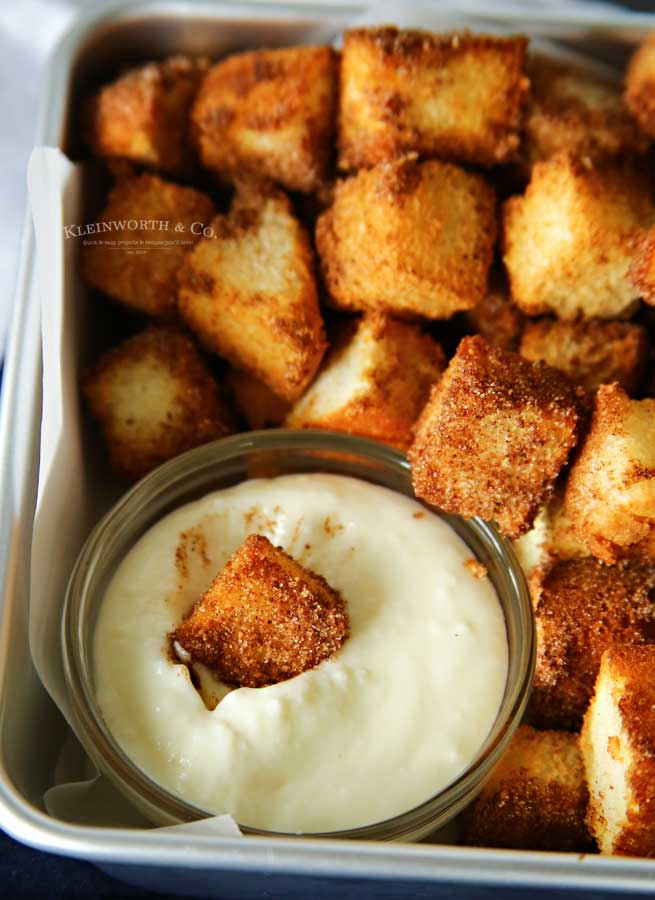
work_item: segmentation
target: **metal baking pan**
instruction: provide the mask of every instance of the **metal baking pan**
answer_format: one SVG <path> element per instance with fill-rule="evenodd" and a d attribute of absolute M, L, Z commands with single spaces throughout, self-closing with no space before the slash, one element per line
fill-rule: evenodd
<path fill-rule="evenodd" d="M 35 286 L 32 232 L 29 220 L 25 226 L 11 335 L 6 359 L 0 427 L 0 824 L 18 840 L 48 851 L 88 859 L 119 878 L 163 893 L 174 891 L 199 896 L 233 897 L 356 896 L 365 888 L 369 896 L 490 896 L 492 886 L 516 897 L 515 889 L 528 888 L 533 897 L 549 886 L 589 892 L 652 891 L 655 886 L 655 861 L 560 854 L 489 850 L 430 844 L 391 844 L 289 839 L 190 837 L 151 829 L 137 830 L 84 827 L 53 819 L 44 812 L 43 793 L 53 784 L 56 759 L 68 729 L 41 685 L 30 661 L 27 625 L 31 536 L 37 485 L 41 399 L 41 357 L 39 307 Z M 218 55 L 231 49 L 299 43 L 313 29 L 338 30 L 363 10 L 361 6 L 340 4 L 200 3 L 160 2 L 116 5 L 80 19 L 49 61 L 36 140 L 76 155 L 74 116 L 79 95 L 92 83 L 125 64 L 178 52 Z M 509 31 L 559 39 L 588 52 L 593 43 L 606 59 L 623 61 L 632 44 L 655 24 L 655 16 L 614 13 L 605 21 L 595 13 L 574 19 L 528 8 L 522 14 L 486 10 L 478 15 L 468 12 L 471 27 L 497 26 Z M 458 10 L 456 25 L 467 17 Z M 442 7 L 445 29 L 450 24 Z"/>

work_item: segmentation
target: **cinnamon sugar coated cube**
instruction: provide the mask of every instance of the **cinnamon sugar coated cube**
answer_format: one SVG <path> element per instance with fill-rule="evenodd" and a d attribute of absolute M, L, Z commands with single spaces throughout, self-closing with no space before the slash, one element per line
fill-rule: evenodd
<path fill-rule="evenodd" d="M 399 315 L 449 319 L 457 311 L 474 307 L 485 296 L 496 233 L 495 192 L 485 179 L 453 165 L 432 160 L 422 163 L 411 156 L 389 163 L 384 163 L 336 185 L 333 205 L 319 217 L 316 229 L 316 242 L 325 283 L 334 304 L 340 308 L 358 311 L 378 309 Z"/>
<path fill-rule="evenodd" d="M 651 31 L 643 43 L 635 52 L 628 65 L 626 76 L 626 87 L 625 96 L 627 105 L 644 133 L 651 138 L 655 138 L 655 31 Z"/>
<path fill-rule="evenodd" d="M 246 687 L 260 687 L 286 680 L 318 665 L 338 650 L 349 634 L 348 614 L 343 599 L 321 576 L 306 569 L 263 536 L 252 534 L 230 559 L 172 636 L 194 661 L 210 667 L 224 683 Z"/>
<path fill-rule="evenodd" d="M 292 402 L 300 395 L 314 376 L 326 347 L 326 343 L 313 272 L 312 252 L 308 236 L 293 214 L 289 200 L 283 192 L 270 185 L 252 182 L 239 184 L 228 215 L 219 215 L 211 223 L 211 235 L 202 239 L 188 256 L 180 275 L 179 310 L 182 317 L 207 348 L 226 358 L 230 363 L 261 381 L 282 399 Z"/>
<path fill-rule="evenodd" d="M 610 646 L 617 644 L 643 644 L 655 639 L 655 566 L 634 561 L 623 562 L 609 568 L 593 557 L 558 562 L 533 579 L 532 587 L 536 604 L 535 615 L 537 646 L 537 655 L 534 686 L 530 704 L 531 721 L 543 727 L 579 728 L 592 693 L 602 653 Z"/>
<path fill-rule="evenodd" d="M 634 257 L 629 272 L 630 279 L 644 301 L 650 305 L 655 307 L 655 226 L 640 238 L 637 244 Z"/>
<path fill-rule="evenodd" d="M 138 222 L 139 230 L 133 231 L 128 228 L 106 232 L 99 230 L 96 238 L 89 238 L 81 249 L 81 271 L 87 285 L 105 293 L 125 305 L 155 318 L 172 319 L 176 314 L 178 273 L 190 248 L 200 237 L 203 226 L 211 220 L 215 212 L 213 202 L 201 192 L 166 181 L 154 175 L 144 174 L 125 178 L 117 183 L 110 193 L 106 205 L 97 220 L 101 223 Z M 137 252 L 130 242 L 135 239 L 146 242 Z M 110 246 L 109 241 L 117 241 L 116 246 Z M 178 224 L 182 230 L 176 231 Z"/>
<path fill-rule="evenodd" d="M 624 102 L 620 85 L 588 68 L 537 54 L 528 58 L 527 71 L 530 81 L 530 96 L 524 120 L 524 140 L 522 151 L 528 165 L 550 158 L 561 152 L 569 152 L 575 159 L 601 162 L 615 157 L 645 153 L 648 143 L 637 127 Z"/>
<path fill-rule="evenodd" d="M 228 384 L 233 394 L 235 407 L 244 419 L 251 430 L 257 430 L 281 425 L 289 411 L 289 404 L 270 390 L 265 384 L 248 374 L 236 369 L 231 369 L 227 378 Z"/>
<path fill-rule="evenodd" d="M 83 393 L 93 416 L 98 420 L 107 444 L 113 469 L 131 479 L 138 478 L 168 459 L 199 445 L 231 433 L 234 426 L 231 413 L 221 398 L 217 387 L 192 341 L 177 329 L 162 326 L 147 329 L 102 356 L 82 382 Z"/>
<path fill-rule="evenodd" d="M 337 83 L 337 56 L 330 47 L 298 47 L 285 49 L 261 50 L 233 55 L 215 65 L 208 73 L 198 94 L 193 110 L 193 132 L 203 164 L 226 182 L 249 173 L 270 178 L 293 190 L 308 192 L 320 188 L 327 177 L 335 115 Z"/>
<path fill-rule="evenodd" d="M 578 746 L 578 735 L 559 731 L 539 731 L 523 724 L 516 731 L 507 748 L 478 797 L 462 816 L 462 837 L 465 844 L 505 848 L 562 851 L 583 851 L 592 849 L 592 843 L 584 823 L 588 796 L 582 759 Z"/>
<path fill-rule="evenodd" d="M 445 357 L 439 345 L 416 326 L 396 321 L 381 313 L 371 313 L 345 328 L 326 360 L 316 379 L 287 416 L 286 425 L 292 428 L 325 428 L 372 438 L 406 450 L 412 439 L 412 427 L 428 398 L 431 386 L 439 379 L 445 365 Z"/>
<path fill-rule="evenodd" d="M 519 309 L 509 297 L 506 290 L 496 286 L 491 288 L 482 300 L 466 313 L 466 317 L 473 329 L 485 339 L 489 344 L 504 350 L 516 351 L 520 340 L 525 318 Z"/>
<path fill-rule="evenodd" d="M 369 167 L 413 151 L 425 156 L 490 165 L 514 158 L 518 147 L 521 107 L 529 85 L 523 71 L 527 41 L 524 37 L 499 37 L 467 33 L 439 35 L 421 31 L 385 27 L 349 30 L 344 35 L 341 74 L 339 123 L 339 162 L 342 169 L 353 170 Z"/>
<path fill-rule="evenodd" d="M 554 562 L 590 556 L 589 548 L 575 534 L 572 524 L 563 507 L 563 493 L 561 488 L 557 487 L 553 496 L 539 511 L 531 529 L 514 542 L 514 549 L 525 574 L 529 578 L 536 574 L 538 570 Z"/>
<path fill-rule="evenodd" d="M 84 128 L 87 140 L 94 154 L 103 158 L 124 160 L 172 175 L 183 176 L 190 174 L 193 168 L 193 157 L 188 138 L 188 128 L 191 106 L 201 79 L 207 67 L 207 60 L 174 56 L 162 62 L 152 62 L 129 71 L 101 89 L 90 101 L 85 112 Z"/>
<path fill-rule="evenodd" d="M 566 511 L 578 536 L 585 542 L 593 554 L 607 563 L 613 563 L 622 558 L 633 557 L 655 560 L 655 399 L 631 400 L 617 384 L 600 386 L 596 397 L 591 426 L 569 475 L 565 497 Z"/>
<path fill-rule="evenodd" d="M 593 394 L 602 383 L 617 382 L 629 394 L 638 388 L 648 357 L 648 341 L 646 331 L 641 326 L 626 322 L 610 322 L 598 320 L 583 320 L 575 322 L 566 322 L 543 319 L 526 323 L 520 345 L 520 354 L 533 361 L 541 360 L 565 372 L 572 380 Z"/>
<path fill-rule="evenodd" d="M 540 505 L 551 496 L 555 480 L 577 440 L 580 418 L 580 394 L 563 374 L 543 364 L 531 363 L 516 354 L 493 348 L 478 336 L 463 339 L 441 380 L 433 390 L 430 399 L 417 422 L 415 440 L 409 452 L 414 488 L 417 496 L 449 512 L 495 520 L 502 532 L 514 539 L 529 529 Z"/>
<path fill-rule="evenodd" d="M 655 752 L 655 646 L 617 646 L 607 650 L 603 655 L 594 695 L 584 721 L 581 737 L 581 744 L 590 796 L 587 823 L 602 853 L 634 856 L 655 857 Z"/>
<path fill-rule="evenodd" d="M 609 318 L 627 313 L 640 294 L 627 277 L 636 242 L 643 230 L 655 222 L 655 206 L 648 174 L 636 168 L 603 167 L 589 168 L 566 154 L 535 164 L 530 182 L 524 195 L 510 198 L 503 207 L 504 255 L 513 299 L 527 315 L 552 312 L 560 319 L 570 320 L 579 316 Z"/>

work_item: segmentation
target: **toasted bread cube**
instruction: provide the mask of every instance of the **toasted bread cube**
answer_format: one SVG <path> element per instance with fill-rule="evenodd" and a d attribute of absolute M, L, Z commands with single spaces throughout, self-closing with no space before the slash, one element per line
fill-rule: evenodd
<path fill-rule="evenodd" d="M 211 223 L 211 235 L 201 240 L 189 255 L 180 275 L 179 308 L 182 317 L 207 347 L 261 381 L 280 397 L 290 402 L 298 398 L 315 374 L 326 347 L 323 324 L 319 309 L 310 242 L 305 230 L 293 215 L 289 200 L 282 191 L 263 183 L 242 183 L 238 187 L 229 215 L 218 215 Z"/>
<path fill-rule="evenodd" d="M 590 794 L 587 823 L 603 854 L 655 857 L 655 757 L 653 753 L 655 742 L 655 646 L 645 646 L 614 646 L 604 651 L 592 701 L 585 717 L 580 742 Z"/>
<path fill-rule="evenodd" d="M 227 380 L 233 396 L 235 407 L 251 430 L 256 430 L 280 426 L 284 421 L 290 409 L 289 403 L 275 394 L 262 382 L 245 372 L 235 369 L 230 369 Z"/>
<path fill-rule="evenodd" d="M 381 313 L 369 313 L 357 322 L 347 327 L 327 358 L 317 378 L 289 413 L 285 424 L 291 428 L 322 428 L 345 432 L 382 441 L 405 451 L 412 441 L 412 427 L 428 398 L 431 386 L 439 379 L 445 365 L 445 357 L 439 345 L 416 326 L 396 321 Z"/>
<path fill-rule="evenodd" d="M 95 227 L 97 238 L 87 239 L 81 253 L 82 274 L 87 285 L 103 292 L 125 305 L 155 318 L 171 319 L 176 316 L 178 273 L 191 245 L 199 239 L 203 226 L 211 220 L 215 211 L 211 199 L 196 190 L 165 181 L 155 175 L 143 174 L 120 181 L 113 189 Z M 136 239 L 146 243 L 135 248 L 132 242 Z M 114 224 L 124 223 L 126 227 L 117 231 Z M 184 231 L 175 231 L 180 223 Z"/>
<path fill-rule="evenodd" d="M 525 320 L 523 314 L 513 302 L 504 288 L 494 285 L 480 302 L 466 313 L 466 317 L 474 330 L 479 334 L 491 345 L 503 350 L 517 351 Z"/>
<path fill-rule="evenodd" d="M 582 320 L 575 322 L 554 321 L 549 318 L 527 323 L 523 332 L 520 347 L 520 354 L 533 361 L 541 360 L 565 372 L 572 380 L 593 394 L 602 383 L 617 382 L 627 393 L 633 393 L 638 387 L 643 374 L 648 356 L 648 340 L 645 330 L 640 326 L 632 323 L 595 320 Z"/>
<path fill-rule="evenodd" d="M 443 35 L 386 27 L 349 30 L 344 35 L 341 71 L 339 125 L 339 165 L 344 170 L 367 168 L 410 152 L 426 156 L 491 166 L 514 158 L 518 147 L 521 110 L 528 84 L 523 72 L 527 41 L 522 37 L 499 37 L 466 33 Z"/>
<path fill-rule="evenodd" d="M 218 574 L 209 588 L 195 604 L 189 615 L 173 633 L 172 638 L 190 655 L 193 662 L 200 662 L 212 669 L 224 683 L 253 688 L 281 682 L 317 666 L 339 649 L 349 634 L 348 612 L 341 595 L 321 576 L 305 568 L 264 536 L 251 534 Z"/>
<path fill-rule="evenodd" d="M 447 319 L 457 311 L 474 307 L 485 296 L 496 233 L 495 195 L 492 187 L 480 176 L 469 173 L 451 164 L 434 161 L 419 162 L 411 156 L 360 173 L 355 177 L 337 184 L 333 206 L 319 217 L 316 229 L 316 241 L 325 282 L 334 304 L 341 308 L 354 310 L 381 309 L 400 315 Z"/>
<path fill-rule="evenodd" d="M 582 758 L 578 745 L 578 735 L 554 730 L 538 731 L 526 724 L 517 729 L 507 749 L 477 798 L 461 817 L 462 837 L 465 844 L 505 848 L 559 851 L 583 851 L 591 849 L 592 843 L 585 825 L 588 795 Z"/>
<path fill-rule="evenodd" d="M 513 299 L 527 315 L 537 315 L 552 311 L 559 319 L 570 320 L 579 316 L 609 318 L 628 312 L 639 293 L 627 278 L 635 242 L 643 230 L 655 222 L 655 207 L 647 176 L 643 172 L 615 167 L 588 168 L 565 154 L 535 165 L 529 185 L 524 195 L 510 198 L 504 205 L 504 259 L 509 275 Z"/>
<path fill-rule="evenodd" d="M 269 178 L 292 190 L 307 192 L 319 189 L 327 178 L 335 116 L 337 85 L 337 56 L 330 47 L 303 47 L 275 50 L 261 50 L 233 55 L 215 65 L 208 73 L 198 94 L 192 113 L 193 133 L 203 165 L 228 182 L 248 173 Z"/>
<path fill-rule="evenodd" d="M 629 272 L 630 279 L 644 301 L 650 305 L 655 307 L 655 227 L 652 227 L 638 242 L 634 257 Z"/>
<path fill-rule="evenodd" d="M 530 705 L 530 720 L 543 727 L 557 727 L 575 730 L 579 728 L 591 696 L 603 651 L 614 644 L 637 644 L 650 642 L 655 636 L 655 566 L 637 561 L 625 561 L 609 567 L 592 557 L 557 562 L 544 572 L 538 574 L 531 585 L 536 603 L 535 614 L 537 653 L 534 685 Z"/>
<path fill-rule="evenodd" d="M 643 132 L 651 138 L 655 138 L 655 31 L 652 31 L 640 47 L 635 52 L 627 68 L 625 97 L 627 105 Z"/>
<path fill-rule="evenodd" d="M 557 370 L 540 363 L 531 363 L 516 354 L 493 348 L 478 336 L 463 338 L 440 382 L 434 388 L 416 426 L 416 436 L 409 453 L 415 492 L 418 496 L 448 512 L 494 520 L 507 536 L 515 538 L 528 531 L 541 504 L 551 496 L 555 480 L 577 440 L 580 421 L 579 396 L 575 387 Z"/>
<path fill-rule="evenodd" d="M 569 475 L 565 497 L 565 507 L 576 532 L 595 556 L 608 563 L 613 563 L 622 558 L 631 557 L 655 560 L 655 399 L 631 400 L 617 384 L 600 386 L 596 397 L 591 426 Z"/>
<path fill-rule="evenodd" d="M 531 88 L 524 122 L 523 155 L 530 166 L 539 161 L 548 159 L 562 152 L 570 153 L 574 158 L 599 163 L 615 157 L 645 153 L 647 142 L 636 126 L 624 102 L 620 87 L 611 81 L 576 65 L 537 54 L 529 58 L 527 67 Z"/>
<path fill-rule="evenodd" d="M 83 392 L 93 416 L 98 420 L 108 447 L 111 464 L 118 473 L 131 479 L 137 479 L 165 461 L 189 449 L 233 432 L 232 417 L 194 344 L 185 334 L 170 326 L 148 328 L 102 356 L 83 381 Z"/>
<path fill-rule="evenodd" d="M 550 565 L 554 562 L 591 556 L 587 545 L 579 539 L 574 530 L 571 522 L 564 509 L 562 490 L 556 487 L 555 495 L 540 509 L 531 529 L 514 542 L 514 549 L 525 574 L 528 579 L 536 575 L 538 571 Z"/>
<path fill-rule="evenodd" d="M 90 100 L 85 112 L 84 127 L 87 141 L 95 155 L 112 160 L 124 160 L 175 176 L 184 176 L 192 173 L 194 156 L 188 138 L 188 126 L 191 107 L 202 77 L 207 68 L 207 61 L 176 56 L 161 62 L 153 62 L 131 70 L 104 87 Z"/>

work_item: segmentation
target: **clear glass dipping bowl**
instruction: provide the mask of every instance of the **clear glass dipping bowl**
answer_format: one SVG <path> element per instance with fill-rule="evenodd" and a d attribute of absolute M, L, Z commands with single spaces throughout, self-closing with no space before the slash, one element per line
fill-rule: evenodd
<path fill-rule="evenodd" d="M 241 434 L 198 447 L 164 464 L 133 487 L 94 528 L 77 561 L 68 586 L 62 625 L 63 654 L 68 689 L 81 740 L 94 763 L 149 820 L 158 825 L 178 824 L 212 815 L 157 784 L 131 761 L 109 732 L 97 702 L 94 687 L 93 636 L 99 607 L 118 564 L 138 539 L 156 522 L 174 509 L 209 492 L 253 478 L 304 472 L 334 473 L 360 478 L 413 497 L 409 465 L 403 454 L 376 442 L 325 431 L 268 430 Z M 383 822 L 314 836 L 374 840 L 419 840 L 444 825 L 475 797 L 521 720 L 531 689 L 534 665 L 534 635 L 532 611 L 527 585 L 510 543 L 492 526 L 478 519 L 467 520 L 425 507 L 448 523 L 487 569 L 504 611 L 509 651 L 508 676 L 503 700 L 493 727 L 475 759 L 457 779 L 421 805 Z M 282 834 L 243 827 L 243 833 L 269 836 Z"/>

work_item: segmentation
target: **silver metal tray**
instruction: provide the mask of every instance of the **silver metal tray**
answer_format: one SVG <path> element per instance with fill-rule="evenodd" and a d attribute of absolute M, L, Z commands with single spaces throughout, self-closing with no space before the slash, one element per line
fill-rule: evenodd
<path fill-rule="evenodd" d="M 176 892 L 206 897 L 357 896 L 365 889 L 368 896 L 490 896 L 490 887 L 529 888 L 533 897 L 539 888 L 556 887 L 601 892 L 652 891 L 655 884 L 655 861 L 558 854 L 488 850 L 430 844 L 388 844 L 291 839 L 187 837 L 160 831 L 82 827 L 53 819 L 43 810 L 43 793 L 53 784 L 56 759 L 68 731 L 65 723 L 41 685 L 31 664 L 28 644 L 29 564 L 37 483 L 41 397 L 41 358 L 39 304 L 36 295 L 32 230 L 29 220 L 25 226 L 13 321 L 6 360 L 0 423 L 0 792 L 0 825 L 17 839 L 44 850 L 88 859 L 120 878 L 162 892 Z M 342 4 L 198 3 L 161 2 L 114 5 L 79 21 L 52 57 L 45 80 L 37 140 L 75 154 L 74 125 L 75 100 L 88 84 L 122 64 L 178 52 L 212 55 L 241 47 L 298 43 L 312 28 L 339 30 L 363 9 Z M 566 41 L 587 52 L 592 46 L 609 60 L 623 61 L 632 44 L 655 22 L 655 16 L 624 14 L 605 21 L 596 14 L 563 17 L 527 7 L 524 13 L 487 12 L 470 18 L 471 27 L 493 26 Z"/>

